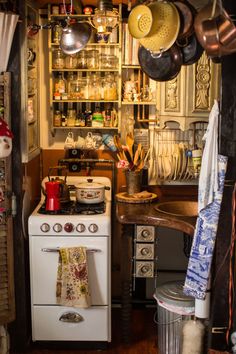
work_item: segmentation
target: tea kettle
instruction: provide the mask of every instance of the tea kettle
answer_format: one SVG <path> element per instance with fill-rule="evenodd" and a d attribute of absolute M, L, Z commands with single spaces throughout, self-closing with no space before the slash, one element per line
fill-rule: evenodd
<path fill-rule="evenodd" d="M 64 176 L 64 179 L 57 176 L 52 179 L 51 177 L 51 173 L 55 168 L 58 172 L 58 170 L 68 169 L 67 168 L 66 166 L 55 166 L 49 168 L 48 177 L 49 182 L 51 181 L 59 183 L 60 186 L 59 191 L 59 195 L 60 203 L 68 203 L 70 200 L 70 194 L 69 189 L 66 183 L 66 179 L 67 175 Z M 47 196 L 46 193 L 46 192 L 42 187 L 43 193 L 43 194 Z M 46 187 L 46 184 L 45 185 Z"/>
<path fill-rule="evenodd" d="M 52 180 L 54 181 L 49 181 L 45 183 L 45 187 L 46 191 L 45 190 L 46 196 L 46 207 L 45 207 L 47 211 L 55 211 L 60 210 L 60 183 L 57 181 Z"/>

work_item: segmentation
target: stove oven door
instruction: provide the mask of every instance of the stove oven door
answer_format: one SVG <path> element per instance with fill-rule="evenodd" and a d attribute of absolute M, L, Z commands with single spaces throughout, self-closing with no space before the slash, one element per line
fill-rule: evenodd
<path fill-rule="evenodd" d="M 92 305 L 108 305 L 109 303 L 110 286 L 109 281 L 109 262 L 108 237 L 65 237 L 35 236 L 30 238 L 30 262 L 31 284 L 31 299 L 32 305 L 56 305 L 56 287 L 58 260 L 59 254 L 56 248 L 65 247 L 85 246 L 88 250 L 87 255 L 89 278 L 89 283 L 91 294 Z"/>

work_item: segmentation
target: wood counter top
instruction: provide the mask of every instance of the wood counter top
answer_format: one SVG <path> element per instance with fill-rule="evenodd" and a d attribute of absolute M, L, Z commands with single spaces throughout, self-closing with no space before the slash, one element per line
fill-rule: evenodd
<path fill-rule="evenodd" d="M 175 216 L 160 212 L 155 209 L 158 203 L 169 201 L 180 200 L 197 201 L 197 186 L 166 186 L 162 187 L 154 186 L 148 186 L 146 190 L 157 194 L 159 198 L 155 202 L 144 204 L 135 204 L 120 202 L 116 201 L 116 216 L 118 221 L 122 224 L 133 224 L 146 225 L 161 226 L 178 230 L 183 232 L 193 237 L 196 220 L 196 217 L 189 217 Z"/>

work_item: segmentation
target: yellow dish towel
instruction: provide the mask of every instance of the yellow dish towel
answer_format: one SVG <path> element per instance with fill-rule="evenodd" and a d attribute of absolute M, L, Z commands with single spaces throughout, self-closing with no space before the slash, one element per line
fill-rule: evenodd
<path fill-rule="evenodd" d="M 85 308 L 90 306 L 91 304 L 90 294 L 88 280 L 88 271 L 87 262 L 86 247 L 73 247 L 69 248 L 60 248 L 59 253 L 58 267 L 57 278 L 57 286 L 56 291 L 57 303 L 64 306 L 69 306 Z"/>

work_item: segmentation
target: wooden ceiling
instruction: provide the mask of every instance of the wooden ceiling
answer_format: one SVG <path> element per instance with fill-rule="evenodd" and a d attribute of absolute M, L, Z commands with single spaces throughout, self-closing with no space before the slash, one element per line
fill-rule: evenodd
<path fill-rule="evenodd" d="M 62 3 L 62 0 L 36 0 L 36 2 L 39 6 L 39 8 L 46 8 L 48 4 L 58 4 Z M 197 9 L 199 9 L 201 8 L 208 3 L 208 0 L 189 0 L 193 6 Z M 96 6 L 97 2 L 97 0 L 81 0 L 83 6 L 89 5 Z M 116 5 L 121 4 L 119 3 L 127 4 L 128 0 L 112 0 L 113 4 Z M 66 3 L 70 4 L 71 0 L 65 0 Z M 131 0 L 132 5 L 137 1 L 135 0 Z M 74 0 L 74 2 L 77 1 L 75 2 L 81 1 L 79 0 Z M 72 4 L 73 2 L 73 0 L 72 0 Z"/>

